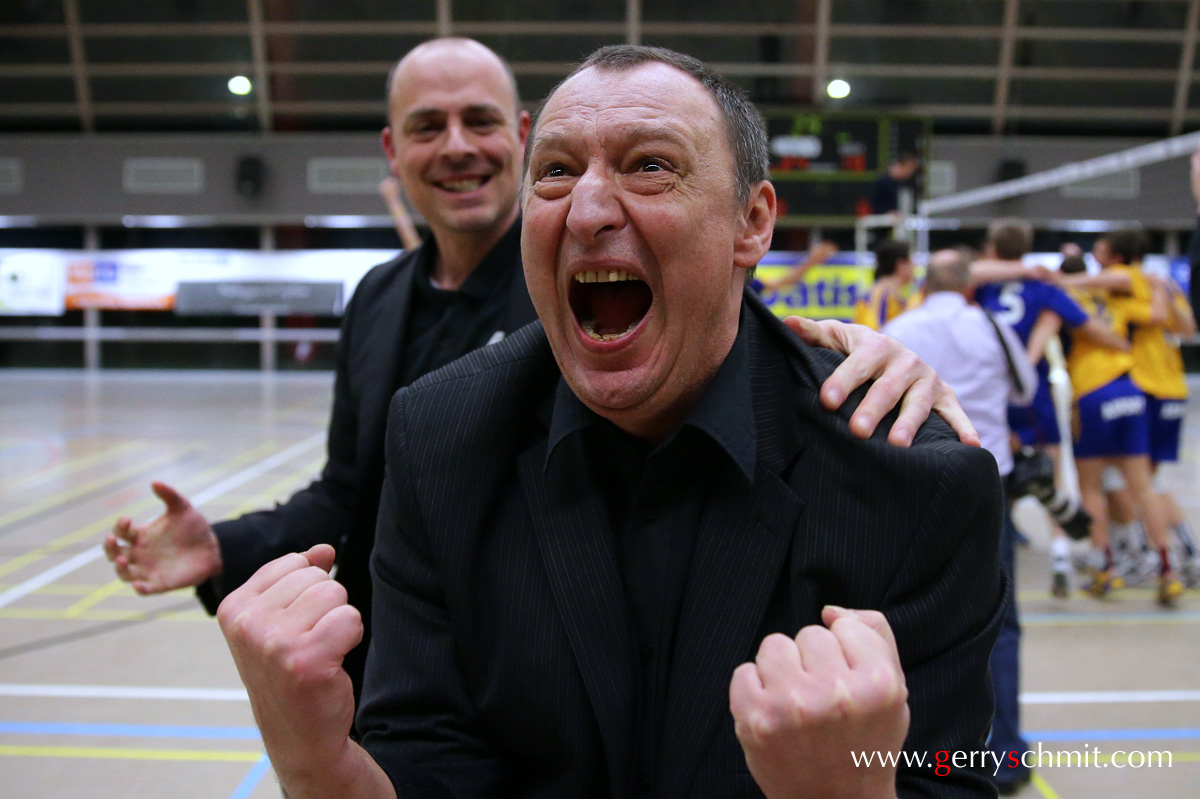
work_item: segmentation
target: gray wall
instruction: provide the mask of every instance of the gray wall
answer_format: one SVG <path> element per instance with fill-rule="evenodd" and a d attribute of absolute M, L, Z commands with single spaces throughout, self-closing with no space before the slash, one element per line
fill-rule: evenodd
<path fill-rule="evenodd" d="M 119 224 L 126 215 L 176 215 L 208 217 L 202 223 L 252 225 L 301 224 L 309 215 L 369 215 L 386 227 L 386 208 L 370 185 L 358 194 L 313 194 L 307 184 L 308 160 L 315 157 L 355 157 L 383 159 L 378 134 L 198 135 L 38 135 L 0 136 L 0 159 L 19 159 L 23 174 L 23 189 L 16 193 L 0 193 L 0 216 L 36 217 L 37 224 Z M 1125 199 L 1068 198 L 1058 189 L 952 214 L 971 227 L 997 215 L 1021 215 L 1044 225 L 1056 220 L 1139 220 L 1152 229 L 1191 229 L 1196 206 L 1189 193 L 1186 157 L 1140 169 L 1136 196 Z M 1141 144 L 1145 140 L 964 137 L 936 137 L 932 147 L 932 161 L 953 163 L 956 191 L 994 183 L 999 163 L 1008 157 L 1025 160 L 1029 173 Z M 205 162 L 205 187 L 200 195 L 129 194 L 122 188 L 122 165 L 127 157 L 199 156 Z M 262 195 L 251 200 L 237 194 L 234 183 L 235 164 L 241 156 L 260 156 L 268 167 Z"/>
<path fill-rule="evenodd" d="M 307 162 L 314 157 L 369 157 L 385 164 L 378 134 L 352 134 L 302 135 L 184 135 L 0 136 L 0 158 L 18 158 L 22 162 L 24 190 L 17 194 L 0 194 L 0 216 L 35 216 L 40 224 L 118 224 L 125 215 L 174 215 L 214 217 L 212 224 L 298 224 L 308 215 L 387 215 L 387 209 L 372 186 L 359 194 L 311 194 L 307 186 Z M 180 156 L 201 157 L 205 165 L 204 191 L 199 194 L 128 194 L 122 187 L 122 170 L 126 157 L 176 157 Z M 236 161 L 243 156 L 260 156 L 267 165 L 262 194 L 253 200 L 240 196 L 235 189 Z"/>

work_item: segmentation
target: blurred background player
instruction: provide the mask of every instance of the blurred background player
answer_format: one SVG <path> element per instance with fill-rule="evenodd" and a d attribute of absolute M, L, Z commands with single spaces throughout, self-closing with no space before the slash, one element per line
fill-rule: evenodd
<path fill-rule="evenodd" d="M 1159 302 L 1166 307 L 1166 320 L 1161 324 L 1134 325 L 1132 337 L 1133 368 L 1131 374 L 1132 381 L 1146 394 L 1150 441 L 1150 457 L 1155 477 L 1156 492 L 1178 544 L 1180 570 L 1187 584 L 1196 584 L 1200 567 L 1200 556 L 1185 516 L 1173 495 L 1164 489 L 1159 474 L 1161 464 L 1178 462 L 1183 420 L 1186 414 L 1188 393 L 1179 337 L 1195 335 L 1197 328 L 1193 312 L 1181 288 L 1168 276 L 1148 275 L 1153 290 L 1160 295 Z"/>
<path fill-rule="evenodd" d="M 913 286 L 915 275 L 915 263 L 911 260 L 909 245 L 904 241 L 890 240 L 878 244 L 874 250 L 876 262 L 873 285 L 867 297 L 858 301 L 856 305 L 854 322 L 878 330 L 916 302 Z"/>
<path fill-rule="evenodd" d="M 1064 326 L 1075 334 L 1107 347 L 1129 350 L 1126 342 L 1092 317 L 1061 288 L 1047 281 L 1047 269 L 1028 270 L 1021 260 L 1032 248 L 1034 234 L 1032 226 L 1025 219 L 998 219 L 989 226 L 982 257 L 972 266 L 972 276 L 976 284 L 975 299 L 982 307 L 1012 327 L 1037 370 L 1037 392 L 1031 405 L 1009 408 L 1008 421 L 1012 432 L 1019 438 L 1021 446 L 1041 450 L 1055 467 L 1060 463 L 1061 436 L 1049 379 L 1050 366 L 1044 355 L 1047 342 Z M 1088 535 L 1090 517 L 1080 509 L 1078 500 L 1059 489 L 1063 483 L 1055 468 L 1054 485 L 1038 495 L 1057 523 L 1070 527 L 1072 538 L 1081 539 Z M 1052 581 L 1051 592 L 1063 598 L 1069 590 L 1070 553 L 1069 544 L 1056 524 L 1052 524 L 1055 533 L 1051 545 Z M 1015 470 L 1019 476 L 1028 474 L 1027 468 Z"/>
<path fill-rule="evenodd" d="M 1182 584 L 1171 565 L 1167 516 L 1153 489 L 1146 396 L 1130 379 L 1134 363 L 1132 353 L 1104 346 L 1081 336 L 1072 336 L 1068 364 L 1075 396 L 1076 418 L 1075 454 L 1084 506 L 1093 517 L 1092 540 L 1097 552 L 1097 565 L 1085 589 L 1094 596 L 1102 596 L 1123 583 L 1115 572 L 1108 527 L 1108 511 L 1103 491 L 1102 474 L 1105 463 L 1117 466 L 1142 511 L 1148 537 L 1159 556 L 1158 603 L 1170 607 L 1182 592 Z M 1138 231 L 1119 231 L 1103 235 L 1096 243 L 1092 252 L 1103 271 L 1096 277 L 1073 276 L 1063 279 L 1074 283 L 1075 297 L 1090 314 L 1105 321 L 1113 332 L 1128 340 L 1132 324 L 1163 324 L 1168 316 L 1161 292 L 1156 292 L 1143 274 L 1131 265 L 1141 261 L 1144 245 Z"/>

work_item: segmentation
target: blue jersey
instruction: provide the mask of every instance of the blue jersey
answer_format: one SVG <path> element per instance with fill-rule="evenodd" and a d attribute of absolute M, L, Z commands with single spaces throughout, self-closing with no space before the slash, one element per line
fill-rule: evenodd
<path fill-rule="evenodd" d="M 1060 288 L 1051 284 L 1035 280 L 1020 280 L 979 286 L 976 291 L 976 301 L 999 319 L 1009 324 L 1023 343 L 1027 344 L 1032 329 L 1042 311 L 1049 310 L 1057 314 L 1068 329 L 1078 327 L 1089 319 L 1083 308 Z"/>

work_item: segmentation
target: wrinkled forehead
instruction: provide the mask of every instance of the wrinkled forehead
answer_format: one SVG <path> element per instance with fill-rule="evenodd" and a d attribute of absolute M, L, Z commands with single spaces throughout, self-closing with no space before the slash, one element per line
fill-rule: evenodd
<path fill-rule="evenodd" d="M 569 128 L 602 123 L 607 120 L 622 125 L 636 120 L 640 129 L 675 130 L 680 135 L 703 140 L 719 139 L 723 131 L 722 118 L 715 99 L 696 79 L 672 66 L 662 63 L 653 62 L 625 69 L 591 67 L 575 74 L 554 90 L 544 103 L 531 136 L 531 147 L 536 148 L 540 141 L 559 136 Z"/>

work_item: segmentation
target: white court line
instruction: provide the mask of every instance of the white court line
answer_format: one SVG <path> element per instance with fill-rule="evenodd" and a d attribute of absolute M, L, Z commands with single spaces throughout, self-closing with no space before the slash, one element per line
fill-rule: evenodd
<path fill-rule="evenodd" d="M 1200 701 L 1200 690 L 1144 690 L 1134 691 L 1027 692 L 1020 695 L 1020 701 L 1024 704 L 1090 704 L 1135 703 L 1190 702 Z"/>
<path fill-rule="evenodd" d="M 326 433 L 318 433 L 235 474 L 195 494 L 190 500 L 193 505 L 200 506 L 303 454 L 324 442 Z M 103 548 L 97 545 L 74 556 L 66 561 L 38 574 L 0 594 L 0 608 L 5 607 L 52 582 L 87 565 L 103 556 Z"/>
<path fill-rule="evenodd" d="M 36 684 L 0 684 L 0 696 L 23 697 L 122 699 L 151 699 L 244 702 L 249 700 L 246 691 L 242 689 L 157 688 L 137 686 L 103 686 Z"/>
<path fill-rule="evenodd" d="M 138 686 L 114 686 L 31 684 L 0 684 L 0 696 L 14 696 L 64 698 L 165 699 L 207 701 L 247 701 L 247 693 L 241 689 L 157 688 Z M 1042 705 L 1069 704 L 1154 703 L 1194 701 L 1200 703 L 1200 690 L 1143 690 L 1137 691 L 1027 692 L 1020 695 L 1021 703 Z"/>

